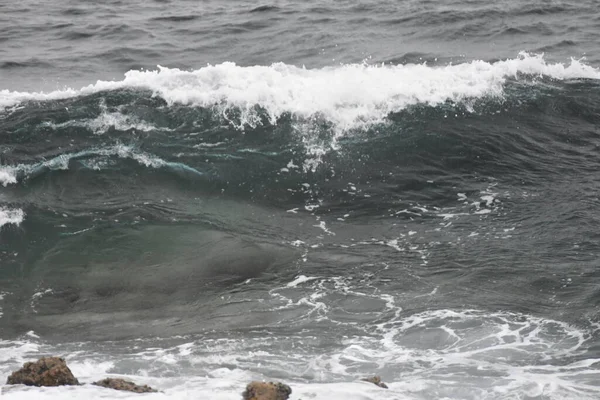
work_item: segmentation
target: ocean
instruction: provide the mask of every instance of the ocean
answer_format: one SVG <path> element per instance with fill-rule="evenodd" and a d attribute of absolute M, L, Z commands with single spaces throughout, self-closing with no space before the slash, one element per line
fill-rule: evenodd
<path fill-rule="evenodd" d="M 235 400 L 251 380 L 282 381 L 292 387 L 291 399 L 366 400 L 395 399 L 596 399 L 600 397 L 600 73 L 600 4 L 596 1 L 528 0 L 326 1 L 106 0 L 24 1 L 0 1 L 0 382 L 3 399 L 133 399 L 141 395 L 91 386 L 44 388 L 3 385 L 8 375 L 23 363 L 48 355 L 63 356 L 80 382 L 89 383 L 107 376 L 123 377 L 162 390 L 143 398 Z M 386 391 L 360 379 L 378 374 L 389 387 Z"/>

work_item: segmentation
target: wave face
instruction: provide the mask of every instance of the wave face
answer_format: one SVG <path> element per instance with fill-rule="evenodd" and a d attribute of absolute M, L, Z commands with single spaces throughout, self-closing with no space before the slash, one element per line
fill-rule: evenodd
<path fill-rule="evenodd" d="M 280 380 L 293 386 L 293 399 L 595 399 L 599 397 L 599 236 L 600 50 L 597 44 L 597 3 L 528 1 L 481 4 L 470 2 L 298 2 L 287 0 L 271 4 L 205 2 L 200 9 L 191 3 L 125 2 L 91 6 L 48 2 L 41 16 L 38 5 L 26 0 L 1 6 L 0 41 L 8 37 L 0 65 L 0 381 L 24 362 L 48 354 L 64 356 L 80 382 L 91 382 L 114 374 L 163 390 L 156 396 L 173 399 L 237 399 L 248 380 Z M 1 386 L 2 398 L 103 398 L 110 394 L 91 385 L 65 389 L 13 387 Z M 385 391 L 359 379 L 379 374 L 390 388 Z"/>

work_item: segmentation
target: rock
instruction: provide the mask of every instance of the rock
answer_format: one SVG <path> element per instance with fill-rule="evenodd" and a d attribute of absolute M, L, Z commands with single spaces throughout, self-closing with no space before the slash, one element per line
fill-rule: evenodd
<path fill-rule="evenodd" d="M 105 379 L 92 383 L 95 385 L 103 387 L 117 390 L 128 391 L 138 393 L 143 393 L 156 392 L 158 391 L 146 385 L 138 385 L 133 382 L 118 378 L 105 378 Z"/>
<path fill-rule="evenodd" d="M 374 384 L 382 388 L 387 389 L 388 389 L 388 386 L 383 382 L 382 382 L 380 377 L 378 376 L 372 376 L 374 377 L 364 378 L 361 380 L 366 381 Z"/>
<path fill-rule="evenodd" d="M 7 380 L 7 384 L 23 384 L 29 386 L 50 386 L 73 385 L 79 385 L 78 381 L 73 375 L 70 369 L 68 368 L 64 359 L 55 357 L 40 358 L 37 362 L 26 362 L 21 369 L 12 373 Z"/>
<path fill-rule="evenodd" d="M 277 382 L 263 382 L 253 381 L 247 385 L 246 389 L 242 395 L 244 400 L 287 400 L 292 392 L 292 389 L 287 385 Z"/>

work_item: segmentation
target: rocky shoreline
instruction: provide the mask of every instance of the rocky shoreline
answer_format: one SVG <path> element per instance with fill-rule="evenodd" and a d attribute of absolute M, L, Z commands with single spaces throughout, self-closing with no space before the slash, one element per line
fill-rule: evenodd
<path fill-rule="evenodd" d="M 63 358 L 55 357 L 45 357 L 33 362 L 26 362 L 22 368 L 12 373 L 7 380 L 7 385 L 19 385 L 52 387 L 70 385 L 82 385 L 69 368 Z M 292 392 L 292 388 L 288 385 L 280 382 L 266 382 L 254 381 L 249 383 L 241 394 L 243 400 L 287 400 Z M 146 385 L 138 385 L 133 382 L 118 378 L 107 378 L 90 384 L 110 389 L 140 393 L 150 393 L 159 391 Z M 361 379 L 384 389 L 388 388 L 386 384 L 382 382 L 379 375 Z"/>

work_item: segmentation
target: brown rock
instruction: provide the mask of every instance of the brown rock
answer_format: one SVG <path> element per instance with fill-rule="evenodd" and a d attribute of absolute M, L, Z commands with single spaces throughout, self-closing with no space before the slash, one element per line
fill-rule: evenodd
<path fill-rule="evenodd" d="M 79 385 L 78 381 L 73 375 L 70 369 L 68 368 L 64 359 L 55 357 L 40 358 L 37 362 L 26 362 L 21 369 L 12 373 L 7 380 L 7 384 L 23 384 L 29 386 L 50 386 L 73 385 Z"/>
<path fill-rule="evenodd" d="M 287 385 L 277 382 L 263 382 L 253 381 L 247 385 L 246 389 L 242 395 L 244 400 L 287 400 L 292 392 L 292 389 Z"/>
<path fill-rule="evenodd" d="M 118 378 L 105 378 L 105 379 L 92 383 L 95 385 L 103 387 L 117 390 L 128 391 L 138 393 L 158 392 L 156 390 L 146 385 L 137 385 L 133 382 Z"/>
<path fill-rule="evenodd" d="M 361 380 L 366 381 L 372 383 L 382 388 L 388 389 L 388 386 L 383 382 L 382 382 L 380 377 L 378 376 L 374 376 L 372 377 L 364 378 Z"/>

